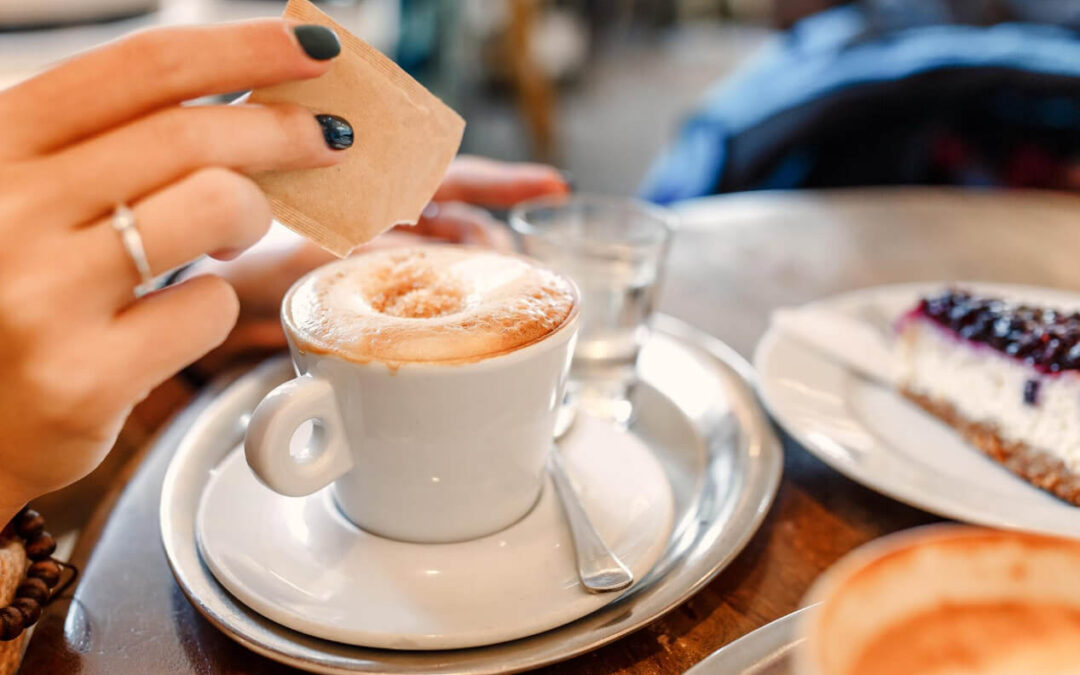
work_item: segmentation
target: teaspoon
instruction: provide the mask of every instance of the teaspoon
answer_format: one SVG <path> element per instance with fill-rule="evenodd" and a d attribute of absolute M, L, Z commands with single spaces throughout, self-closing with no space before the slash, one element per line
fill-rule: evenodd
<path fill-rule="evenodd" d="M 570 482 L 562 463 L 559 449 L 553 448 L 548 460 L 548 469 L 569 525 L 575 549 L 580 580 L 587 590 L 594 593 L 599 593 L 623 590 L 633 583 L 633 574 L 606 545 L 591 522 Z"/>

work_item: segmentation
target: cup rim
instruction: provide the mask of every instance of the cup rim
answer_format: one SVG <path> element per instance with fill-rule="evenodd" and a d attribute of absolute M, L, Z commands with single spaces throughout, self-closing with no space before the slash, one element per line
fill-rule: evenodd
<path fill-rule="evenodd" d="M 679 216 L 672 210 L 635 197 L 607 195 L 592 193 L 572 193 L 563 195 L 549 195 L 531 199 L 516 204 L 511 210 L 509 216 L 509 224 L 512 230 L 518 234 L 539 237 L 544 236 L 544 231 L 529 222 L 527 215 L 529 211 L 544 208 L 555 208 L 575 204 L 595 205 L 605 207 L 632 207 L 654 218 L 659 225 L 661 234 L 626 238 L 624 243 L 635 244 L 663 244 L 678 230 Z"/>
<path fill-rule="evenodd" d="M 419 243 L 405 248 L 441 246 L 449 246 L 493 252 L 523 259 L 534 265 L 554 272 L 569 282 L 575 301 L 569 314 L 555 330 L 517 349 L 480 356 L 474 359 L 425 361 L 385 361 L 373 358 L 366 361 L 354 360 L 339 352 L 331 349 L 307 350 L 322 357 L 333 358 L 360 367 L 383 367 L 397 374 L 403 371 L 423 371 L 427 374 L 443 372 L 448 373 L 459 373 L 462 369 L 477 370 L 501 366 L 511 359 L 518 360 L 544 348 L 556 348 L 571 338 L 576 331 L 579 321 L 581 306 L 581 291 L 574 279 L 542 262 L 518 252 L 496 251 L 473 246 L 445 243 Z M 350 260 L 352 256 L 329 262 L 305 273 L 292 284 L 283 296 L 279 310 L 279 318 L 290 348 L 297 348 L 296 334 L 287 317 L 287 306 L 294 292 L 310 277 L 324 268 L 344 263 Z M 489 366 L 495 360 L 498 364 Z"/>

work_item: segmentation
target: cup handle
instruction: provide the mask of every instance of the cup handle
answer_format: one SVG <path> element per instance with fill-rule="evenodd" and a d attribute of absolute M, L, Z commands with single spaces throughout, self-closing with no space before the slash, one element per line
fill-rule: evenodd
<path fill-rule="evenodd" d="M 329 484 L 350 470 L 353 462 L 332 387 L 327 381 L 311 375 L 303 375 L 278 386 L 260 402 L 252 414 L 245 437 L 245 453 L 248 464 L 261 481 L 276 492 L 288 496 L 303 496 L 314 492 Z M 315 422 L 309 449 L 312 458 L 303 461 L 290 453 L 290 442 L 298 427 L 308 419 Z"/>

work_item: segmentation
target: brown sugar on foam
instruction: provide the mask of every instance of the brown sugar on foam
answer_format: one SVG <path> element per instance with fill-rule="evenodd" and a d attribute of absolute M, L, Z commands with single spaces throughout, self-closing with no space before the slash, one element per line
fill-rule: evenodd
<path fill-rule="evenodd" d="M 379 267 L 373 270 L 372 276 L 365 278 L 362 291 L 367 298 L 372 308 L 381 313 L 397 317 L 414 318 L 432 318 L 456 312 L 463 308 L 466 294 L 461 285 L 451 278 L 442 278 L 421 259 L 411 259 L 407 257 L 391 258 L 392 264 Z"/>
<path fill-rule="evenodd" d="M 870 642 L 849 671 L 850 675 L 975 675 L 1075 675 L 1080 672 L 1080 610 L 1067 605 L 1045 602 L 989 602 L 964 604 L 946 604 L 904 620 L 888 628 Z"/>
<path fill-rule="evenodd" d="M 572 285 L 563 277 L 524 258 L 482 250 L 450 246 L 425 246 L 372 252 L 327 266 L 302 279 L 286 298 L 285 318 L 302 349 L 334 353 L 356 361 L 382 361 L 390 363 L 463 361 L 475 360 L 521 348 L 557 330 L 572 313 L 577 300 Z"/>

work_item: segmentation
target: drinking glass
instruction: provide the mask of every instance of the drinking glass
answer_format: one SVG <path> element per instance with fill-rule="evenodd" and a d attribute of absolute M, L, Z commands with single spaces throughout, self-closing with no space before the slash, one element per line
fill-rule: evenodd
<path fill-rule="evenodd" d="M 630 198 L 574 195 L 567 197 L 545 198 L 524 203 L 512 210 L 510 220 L 525 253 L 574 278 L 581 291 L 581 323 L 567 390 L 568 402 L 596 416 L 629 425 L 633 417 L 632 393 L 636 382 L 636 359 L 648 332 L 648 321 L 652 312 L 676 219 L 672 211 Z"/>

